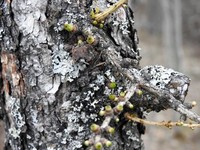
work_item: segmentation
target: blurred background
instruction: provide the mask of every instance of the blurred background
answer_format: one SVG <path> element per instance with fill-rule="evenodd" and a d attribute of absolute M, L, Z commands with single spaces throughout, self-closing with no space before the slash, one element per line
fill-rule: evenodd
<path fill-rule="evenodd" d="M 139 47 L 141 47 L 141 56 L 142 54 L 141 66 L 143 67 L 147 65 L 162 65 L 184 73 L 191 78 L 191 82 L 188 94 L 185 101 L 188 102 L 197 101 L 197 106 L 193 108 L 196 113 L 200 114 L 200 0 L 132 0 L 133 4 L 135 19 L 135 23 L 138 34 L 140 40 Z M 143 135 L 145 150 L 173 150 L 171 149 L 180 150 L 200 150 L 200 129 L 193 130 L 185 128 L 175 128 L 169 129 L 164 127 L 146 126 L 146 135 Z M 180 119 L 179 114 L 172 110 L 164 111 L 158 113 L 151 113 L 147 116 L 147 120 L 156 121 L 176 121 Z"/>

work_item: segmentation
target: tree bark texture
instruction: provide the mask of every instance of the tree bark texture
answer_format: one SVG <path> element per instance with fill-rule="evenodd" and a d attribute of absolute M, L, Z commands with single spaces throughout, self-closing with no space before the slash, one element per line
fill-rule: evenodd
<path fill-rule="evenodd" d="M 143 143 L 140 135 L 144 133 L 144 126 L 140 124 L 128 121 L 124 118 L 124 112 L 131 112 L 141 118 L 144 118 L 143 112 L 158 111 L 165 109 L 171 108 L 188 117 L 200 123 L 200 117 L 189 111 L 190 105 L 183 104 L 190 81 L 188 77 L 171 69 L 167 69 L 161 66 L 148 66 L 141 69 L 139 63 L 141 57 L 139 52 L 138 43 L 137 32 L 134 27 L 133 12 L 129 7 L 124 5 L 106 18 L 102 23 L 105 26 L 92 25 L 92 20 L 90 15 L 91 11 L 97 11 L 97 7 L 102 13 L 108 7 L 114 4 L 117 0 L 42 0 L 26 0 L 22 1 L 18 0 L 4 0 L 1 5 L 2 14 L 1 19 L 1 85 L 2 90 L 1 97 L 1 117 L 4 121 L 6 125 L 6 139 L 5 148 L 11 150 L 37 150 L 51 150 L 55 149 L 60 150 L 94 149 L 94 145 L 87 147 L 83 146 L 83 142 L 88 139 L 94 140 L 94 144 L 106 139 L 112 141 L 112 146 L 108 149 L 115 150 L 139 150 L 143 149 Z M 120 122 L 117 123 L 108 116 L 106 118 L 99 116 L 99 112 L 106 106 L 111 106 L 113 110 L 118 116 L 111 115 L 113 118 L 118 117 Z M 127 91 L 125 97 L 117 104 L 107 98 L 112 94 L 119 95 L 122 91 Z M 90 125 L 94 123 L 101 125 L 101 132 L 97 134 L 90 132 Z M 116 133 L 111 135 L 103 131 L 109 126 L 116 128 Z M 64 24 L 73 24 L 73 30 L 70 32 L 64 30 Z M 111 90 L 108 85 L 110 83 L 117 83 L 117 88 Z M 142 96 L 138 96 L 135 92 L 140 87 L 144 93 Z M 129 109 L 125 104 L 131 103 L 136 107 Z M 87 38 L 94 39 L 92 43 Z M 118 112 L 124 106 L 124 111 Z"/>
<path fill-rule="evenodd" d="M 98 7 L 102 12 L 109 5 L 114 4 L 103 0 L 99 2 L 89 0 L 58 0 L 54 1 L 50 0 L 28 0 L 24 1 L 16 0 L 4 0 L 1 5 L 2 12 L 1 21 L 1 70 L 2 74 L 1 79 L 1 86 L 3 90 L 1 97 L 1 114 L 5 114 L 1 117 L 6 123 L 6 141 L 5 148 L 10 150 L 25 149 L 37 150 L 52 149 L 65 149 L 70 150 L 81 149 L 85 149 L 82 144 L 84 140 L 90 137 L 91 133 L 89 127 L 93 122 L 100 123 L 103 118 L 98 116 L 98 112 L 109 102 L 107 97 L 110 92 L 106 85 L 112 81 L 117 81 L 122 91 L 124 84 L 124 80 L 115 69 L 108 64 L 103 52 L 111 47 L 116 49 L 116 51 L 123 60 L 124 67 L 138 67 L 140 56 L 137 47 L 136 31 L 133 25 L 133 18 L 131 10 L 127 7 L 121 8 L 106 22 L 103 29 L 99 29 L 91 24 L 90 13 L 90 9 Z M 144 130 L 139 125 L 128 122 L 122 118 L 120 124 L 111 123 L 116 129 L 116 134 L 112 136 L 107 135 L 110 140 L 114 141 L 112 148 L 117 150 L 124 149 L 141 149 L 143 145 L 141 138 L 141 134 Z M 78 30 L 76 33 L 70 33 L 62 29 L 65 22 L 71 23 L 77 26 Z M 95 47 L 85 43 L 87 35 L 93 35 L 100 41 Z M 84 42 L 80 47 L 77 43 L 79 36 Z"/>

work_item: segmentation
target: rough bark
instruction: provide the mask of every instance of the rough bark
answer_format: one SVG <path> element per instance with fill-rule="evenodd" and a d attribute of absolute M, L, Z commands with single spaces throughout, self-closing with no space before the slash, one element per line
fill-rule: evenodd
<path fill-rule="evenodd" d="M 164 109 L 171 108 L 199 122 L 200 122 L 199 116 L 191 112 L 184 112 L 190 108 L 182 104 L 186 95 L 189 82 L 189 78 L 182 74 L 159 66 L 153 66 L 144 68 L 140 70 L 139 63 L 141 57 L 139 53 L 137 33 L 134 24 L 132 11 L 127 7 L 121 7 L 114 13 L 105 20 L 103 30 L 91 24 L 90 12 L 92 8 L 98 7 L 102 12 L 108 5 L 113 5 L 112 1 L 72 0 L 29 0 L 25 1 L 15 0 L 11 1 L 7 0 L 2 3 L 1 30 L 1 85 L 2 89 L 1 98 L 1 118 L 5 121 L 6 127 L 6 140 L 5 147 L 10 150 L 25 149 L 41 150 L 62 149 L 72 150 L 79 149 L 88 149 L 82 145 L 84 140 L 91 138 L 95 138 L 95 134 L 91 133 L 90 126 L 93 122 L 101 125 L 104 119 L 97 114 L 104 106 L 110 105 L 114 108 L 116 104 L 112 102 L 107 97 L 111 93 L 118 95 L 122 91 L 127 90 L 126 102 L 130 101 L 136 106 L 131 110 L 125 107 L 124 111 L 132 112 L 143 118 L 143 112 L 148 111 L 159 111 Z M 116 124 L 112 119 L 109 125 L 116 128 L 116 132 L 113 136 L 103 132 L 101 136 L 110 140 L 114 143 L 110 148 L 112 150 L 139 150 L 143 149 L 143 145 L 141 136 L 144 132 L 144 126 L 140 124 L 130 122 L 125 119 L 123 113 L 118 116 L 120 121 Z M 67 22 L 76 25 L 77 31 L 69 32 L 63 29 L 63 25 Z M 140 98 L 128 89 L 140 88 L 144 91 L 144 95 Z M 91 45 L 85 41 L 90 34 L 96 39 L 95 43 Z M 107 85 L 111 82 L 116 82 L 118 85 L 116 90 L 110 90 Z M 82 39 L 82 43 L 77 45 L 78 39 Z"/>

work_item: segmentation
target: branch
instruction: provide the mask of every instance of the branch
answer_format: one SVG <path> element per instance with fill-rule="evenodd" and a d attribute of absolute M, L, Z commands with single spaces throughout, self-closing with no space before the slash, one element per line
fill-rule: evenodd
<path fill-rule="evenodd" d="M 103 20 L 109 15 L 114 12 L 119 8 L 125 3 L 129 0 L 119 0 L 118 2 L 111 6 L 107 9 L 101 13 L 96 14 L 94 15 L 94 19 L 97 21 L 102 21 Z"/>
<path fill-rule="evenodd" d="M 130 120 L 143 124 L 157 126 L 164 126 L 168 128 L 172 128 L 173 126 L 186 127 L 193 129 L 196 128 L 200 128 L 200 124 L 186 123 L 180 121 L 176 122 L 167 121 L 157 122 L 149 121 L 139 118 L 128 113 L 125 114 L 125 119 L 126 117 L 129 121 Z"/>
<path fill-rule="evenodd" d="M 142 77 L 140 73 L 137 69 L 132 69 L 132 71 L 129 70 L 121 67 L 120 63 L 117 58 L 118 57 L 115 50 L 111 48 L 106 51 L 106 52 L 108 60 L 113 66 L 114 67 L 126 77 L 134 84 L 134 83 L 138 83 L 140 86 L 140 87 L 144 89 L 150 93 L 154 95 L 159 99 L 165 99 L 165 101 L 170 107 L 172 109 L 187 117 L 196 122 L 200 123 L 200 116 L 188 109 L 181 101 L 176 99 L 169 91 L 165 90 L 153 85 Z"/>

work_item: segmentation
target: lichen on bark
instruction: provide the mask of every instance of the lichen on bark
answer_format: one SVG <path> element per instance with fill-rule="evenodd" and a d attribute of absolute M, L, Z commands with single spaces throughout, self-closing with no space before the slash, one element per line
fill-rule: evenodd
<path fill-rule="evenodd" d="M 146 85 L 145 83 L 149 81 L 141 73 L 146 71 L 145 68 L 140 71 L 139 63 L 141 58 L 138 43 L 137 31 L 134 26 L 133 13 L 131 9 L 126 5 L 122 6 L 115 12 L 109 15 L 104 22 L 103 28 L 92 25 L 92 20 L 90 16 L 90 12 L 97 7 L 102 11 L 115 1 L 102 0 L 98 1 L 92 0 L 58 0 L 54 1 L 50 0 L 29 0 L 25 1 L 15 0 L 10 1 L 8 0 L 3 2 L 1 22 L 1 68 L 5 63 L 2 61 L 3 55 L 9 56 L 12 55 L 15 60 L 11 59 L 11 63 L 6 63 L 16 66 L 14 71 L 5 70 L 1 69 L 1 78 L 3 85 L 3 92 L 1 95 L 1 106 L 5 115 L 2 117 L 6 124 L 6 129 L 7 133 L 5 147 L 12 150 L 21 149 L 36 149 L 40 150 L 63 149 L 71 150 L 80 149 L 88 149 L 82 145 L 84 140 L 94 136 L 90 131 L 90 125 L 93 123 L 101 124 L 104 119 L 97 114 L 108 104 L 115 108 L 115 104 L 108 99 L 109 94 L 119 95 L 123 91 L 127 90 L 134 84 L 140 85 L 146 93 L 147 97 L 139 98 L 135 95 L 129 93 L 131 96 L 130 101 L 138 106 L 131 111 L 143 119 L 143 111 L 149 107 L 154 111 L 158 111 L 166 108 L 166 107 L 155 105 L 153 98 L 163 96 L 161 94 L 148 89 L 157 85 Z M 103 133 L 101 134 L 113 142 L 112 150 L 132 149 L 139 150 L 143 149 L 143 143 L 140 135 L 144 133 L 144 126 L 140 124 L 127 121 L 124 117 L 122 112 L 119 116 L 120 123 L 115 123 L 112 119 L 110 125 L 116 128 L 116 132 L 113 136 Z M 75 25 L 77 30 L 71 32 L 64 30 L 64 23 Z M 107 85 L 111 82 L 116 82 L 118 86 L 116 90 L 110 90 Z M 13 75 L 19 75 L 21 83 L 15 84 L 16 79 L 13 80 Z M 92 36 L 96 41 L 91 43 L 87 42 L 87 36 Z M 153 101 L 148 101 L 149 92 L 153 93 L 151 100 Z M 182 110 L 186 107 L 174 107 Z M 124 111 L 130 111 L 127 107 Z M 173 107 L 166 102 L 167 106 Z M 17 88 L 21 92 L 16 92 Z M 178 101 L 181 106 L 182 102 Z"/>

